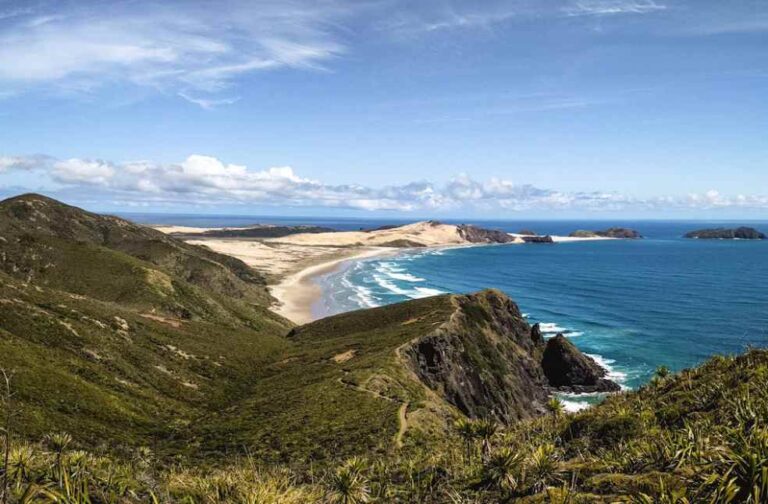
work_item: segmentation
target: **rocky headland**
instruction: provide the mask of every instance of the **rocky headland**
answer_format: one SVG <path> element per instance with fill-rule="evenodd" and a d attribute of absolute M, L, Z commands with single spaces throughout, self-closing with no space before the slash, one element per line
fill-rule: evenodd
<path fill-rule="evenodd" d="M 456 309 L 449 320 L 428 334 L 417 339 L 403 352 L 418 377 L 429 387 L 468 416 L 477 418 L 493 416 L 506 423 L 532 417 L 544 412 L 544 404 L 552 391 L 581 392 L 611 392 L 619 390 L 619 385 L 605 378 L 606 371 L 562 336 L 545 341 L 538 325 L 529 325 L 514 302 L 500 291 L 487 290 L 473 295 L 449 297 Z"/>

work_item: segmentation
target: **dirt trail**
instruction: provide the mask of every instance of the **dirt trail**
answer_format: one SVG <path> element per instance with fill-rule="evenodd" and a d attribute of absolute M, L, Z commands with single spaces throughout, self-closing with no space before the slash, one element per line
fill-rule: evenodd
<path fill-rule="evenodd" d="M 403 447 L 403 438 L 408 428 L 407 417 L 407 409 L 409 406 L 409 401 L 402 401 L 396 398 L 389 397 L 372 390 L 367 389 L 362 386 L 357 385 L 344 380 L 344 377 L 340 377 L 338 381 L 344 386 L 360 392 L 371 394 L 375 397 L 392 402 L 401 403 L 398 412 L 398 418 L 399 428 L 395 438 L 396 447 L 399 449 Z"/>
<path fill-rule="evenodd" d="M 399 429 L 397 434 L 395 438 L 396 447 L 400 450 L 403 446 L 403 438 L 406 431 L 408 427 L 407 420 L 407 410 L 410 402 L 404 402 L 400 407 L 398 413 L 399 425 Z"/>

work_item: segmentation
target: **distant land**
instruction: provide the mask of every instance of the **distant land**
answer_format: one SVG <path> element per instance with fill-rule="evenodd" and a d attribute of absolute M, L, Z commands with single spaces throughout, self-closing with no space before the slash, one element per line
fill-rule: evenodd
<path fill-rule="evenodd" d="M 717 228 L 696 230 L 685 234 L 685 238 L 698 239 L 708 239 L 753 240 L 764 240 L 768 238 L 765 234 L 751 227 L 740 227 L 736 228 Z"/>

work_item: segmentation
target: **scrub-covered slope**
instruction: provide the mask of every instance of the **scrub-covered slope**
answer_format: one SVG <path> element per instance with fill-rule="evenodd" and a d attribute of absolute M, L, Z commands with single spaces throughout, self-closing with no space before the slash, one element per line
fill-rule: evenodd
<path fill-rule="evenodd" d="M 119 218 L 94 214 L 39 195 L 30 194 L 0 201 L 0 270 L 26 282 L 60 289 L 98 299 L 185 319 L 198 318 L 225 322 L 240 321 L 257 316 L 273 317 L 257 307 L 266 307 L 271 300 L 262 277 L 239 260 L 178 240 L 156 231 Z"/>
<path fill-rule="evenodd" d="M 447 295 L 335 316 L 296 328 L 263 306 L 268 298 L 260 277 L 243 263 L 120 219 L 95 215 L 41 196 L 29 195 L 0 202 L 0 367 L 14 371 L 20 434 L 38 436 L 49 430 L 69 430 L 83 446 L 151 444 L 168 455 L 176 450 L 213 461 L 243 448 L 263 459 L 305 463 L 378 450 L 384 452 L 417 441 L 444 437 L 455 417 L 492 418 L 507 424 L 542 414 L 551 389 L 543 363 L 547 346 L 536 327 L 530 327 L 510 298 L 494 290 L 471 295 Z M 557 386 L 588 386 L 581 372 L 570 372 L 570 364 L 590 361 L 570 345 L 571 358 L 561 360 L 567 382 L 558 381 Z"/>
<path fill-rule="evenodd" d="M 526 322 L 515 303 L 498 291 L 490 290 L 470 295 L 445 295 L 334 316 L 293 329 L 287 338 L 297 346 L 280 361 L 262 371 L 251 394 L 235 408 L 222 415 L 216 429 L 228 432 L 242 444 L 253 443 L 252 451 L 271 457 L 279 454 L 282 459 L 314 460 L 348 454 L 392 449 L 397 444 L 446 436 L 456 417 L 494 418 L 505 424 L 544 414 L 546 401 L 552 390 L 541 362 L 547 346 L 537 329 Z"/>

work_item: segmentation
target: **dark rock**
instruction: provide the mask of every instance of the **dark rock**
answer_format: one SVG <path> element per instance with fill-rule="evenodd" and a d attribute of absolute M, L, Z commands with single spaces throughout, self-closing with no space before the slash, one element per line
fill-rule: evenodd
<path fill-rule="evenodd" d="M 545 410 L 544 405 L 553 387 L 574 392 L 617 391 L 619 386 L 604 378 L 606 372 L 567 341 L 563 344 L 545 343 L 538 324 L 531 327 L 522 316 L 516 304 L 500 291 L 490 290 L 467 296 L 454 296 L 453 301 L 457 309 L 449 321 L 405 348 L 403 354 L 418 377 L 429 387 L 468 416 L 478 418 L 491 416 L 508 423 L 542 414 Z"/>
<path fill-rule="evenodd" d="M 458 226 L 459 235 L 470 243 L 509 243 L 514 241 L 514 238 L 507 233 L 499 230 L 490 230 L 471 225 L 462 224 Z"/>
<path fill-rule="evenodd" d="M 591 237 L 602 237 L 624 239 L 639 239 L 643 236 L 637 231 L 632 229 L 619 227 L 612 227 L 605 230 L 594 231 L 586 230 L 578 230 L 569 234 L 570 237 L 588 238 Z"/>
<path fill-rule="evenodd" d="M 591 238 L 600 236 L 594 231 L 584 230 L 577 230 L 570 233 L 568 237 L 583 238 Z"/>
<path fill-rule="evenodd" d="M 540 357 L 543 345 L 534 341 L 529 324 L 523 319 L 516 304 L 499 291 L 484 291 L 470 296 L 455 296 L 457 310 L 449 322 L 437 328 L 434 332 L 419 339 L 404 351 L 412 368 L 425 384 L 468 416 L 475 418 L 494 417 L 503 422 L 509 423 L 543 414 L 548 394 L 547 383 L 540 364 Z"/>
<path fill-rule="evenodd" d="M 529 229 L 525 229 L 518 231 L 516 234 L 524 236 L 536 236 L 539 234 Z"/>
<path fill-rule="evenodd" d="M 639 239 L 643 236 L 637 231 L 632 229 L 626 228 L 617 227 L 613 227 L 608 229 L 601 231 L 596 232 L 598 236 L 605 237 L 627 239 Z"/>
<path fill-rule="evenodd" d="M 540 328 L 540 324 L 537 323 L 532 326 L 531 331 L 531 338 L 535 345 L 543 345 L 544 339 Z"/>
<path fill-rule="evenodd" d="M 605 392 L 616 391 L 621 388 L 612 381 L 605 379 L 607 372 L 591 358 L 581 352 L 566 338 L 561 333 L 547 342 L 541 362 L 543 370 L 551 386 L 561 390 L 577 392 Z"/>
<path fill-rule="evenodd" d="M 690 232 L 684 235 L 685 238 L 700 239 L 730 239 L 753 240 L 764 240 L 768 238 L 765 234 L 751 227 L 739 227 L 737 228 L 725 228 L 703 229 Z"/>
<path fill-rule="evenodd" d="M 544 236 L 529 236 L 521 236 L 521 239 L 526 243 L 555 243 L 552 237 L 548 235 Z"/>

